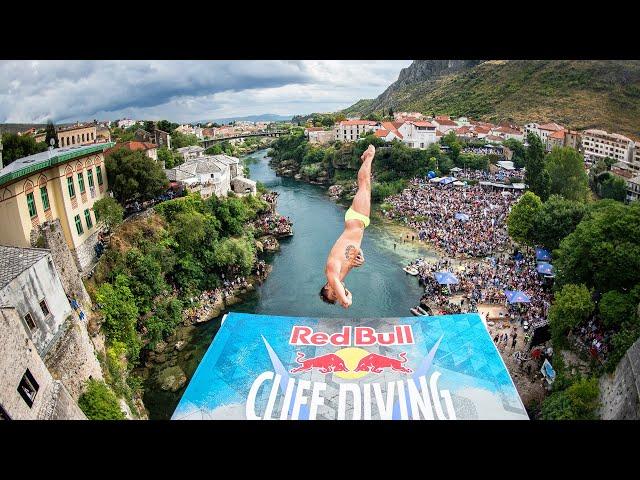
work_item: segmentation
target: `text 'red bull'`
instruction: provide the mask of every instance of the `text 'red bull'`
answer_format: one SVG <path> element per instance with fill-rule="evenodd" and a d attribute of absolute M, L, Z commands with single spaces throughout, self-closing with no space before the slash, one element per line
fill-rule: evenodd
<path fill-rule="evenodd" d="M 414 344 L 414 337 L 412 332 L 411 325 L 395 325 L 392 332 L 377 332 L 374 328 L 361 326 L 352 327 L 350 326 L 343 326 L 341 331 L 333 333 L 319 332 L 314 332 L 313 328 L 305 326 L 293 326 L 289 342 L 292 345 L 301 345 L 322 346 L 329 345 L 345 347 L 350 346 L 367 346 L 380 345 L 384 346 L 395 345 L 409 345 Z"/>

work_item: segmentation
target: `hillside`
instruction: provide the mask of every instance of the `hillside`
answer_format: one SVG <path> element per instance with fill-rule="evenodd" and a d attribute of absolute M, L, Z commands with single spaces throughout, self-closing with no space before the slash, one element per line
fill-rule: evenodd
<path fill-rule="evenodd" d="M 398 80 L 373 101 L 363 100 L 344 110 L 343 113 L 365 115 L 372 112 L 385 113 L 391 108 L 396 111 L 417 111 L 427 114 L 439 114 L 462 115 L 493 122 L 508 121 L 523 124 L 529 121 L 544 122 L 555 121 L 574 129 L 599 128 L 640 138 L 640 61 L 572 60 L 511 60 L 505 61 L 425 60 L 416 62 L 401 71 Z"/>

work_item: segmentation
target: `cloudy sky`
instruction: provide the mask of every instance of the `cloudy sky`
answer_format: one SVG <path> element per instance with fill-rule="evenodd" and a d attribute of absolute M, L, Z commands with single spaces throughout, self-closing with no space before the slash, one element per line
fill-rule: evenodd
<path fill-rule="evenodd" d="M 346 107 L 363 98 L 374 98 L 396 79 L 401 69 L 409 65 L 410 61 L 115 61 L 6 61 L 0 62 L 0 123 L 20 123 L 43 122 L 49 119 L 59 122 L 127 118 L 142 119 L 167 119 L 178 122 L 193 122 L 202 120 L 267 113 L 285 115 L 335 111 Z"/>

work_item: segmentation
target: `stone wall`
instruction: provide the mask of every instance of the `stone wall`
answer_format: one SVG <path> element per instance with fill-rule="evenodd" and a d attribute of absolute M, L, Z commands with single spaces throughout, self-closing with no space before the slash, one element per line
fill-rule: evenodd
<path fill-rule="evenodd" d="M 97 230 L 92 234 L 86 240 L 73 251 L 73 254 L 79 271 L 85 274 L 92 270 L 93 266 L 97 263 L 97 258 L 95 252 L 95 245 L 97 244 L 99 232 Z"/>
<path fill-rule="evenodd" d="M 103 376 L 100 364 L 97 358 L 95 348 L 88 334 L 85 324 L 74 316 L 64 327 L 64 331 L 57 342 L 49 351 L 44 360 L 49 370 L 55 379 L 62 381 L 73 398 L 77 400 L 83 391 L 85 383 L 90 378 L 102 380 Z"/>
<path fill-rule="evenodd" d="M 35 345 L 28 336 L 17 312 L 14 308 L 0 307 L 0 375 L 0 404 L 12 419 L 17 420 L 40 419 L 82 419 L 86 418 L 63 385 L 54 379 L 39 355 Z M 37 383 L 37 392 L 30 407 L 18 391 L 18 387 L 27 369 Z"/>
<path fill-rule="evenodd" d="M 40 227 L 40 237 L 42 240 L 42 248 L 50 249 L 52 257 L 65 292 L 73 298 L 77 299 L 80 304 L 91 305 L 91 300 L 83 284 L 76 260 L 72 254 L 67 244 L 59 219 L 43 223 Z"/>
<path fill-rule="evenodd" d="M 601 419 L 608 420 L 640 420 L 640 339 L 638 339 L 627 351 L 612 374 L 604 374 L 600 380 L 600 399 L 601 403 L 600 414 Z"/>

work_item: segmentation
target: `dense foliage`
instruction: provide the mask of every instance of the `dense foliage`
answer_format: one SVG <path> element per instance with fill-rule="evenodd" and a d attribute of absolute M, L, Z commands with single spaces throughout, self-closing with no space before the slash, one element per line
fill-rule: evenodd
<path fill-rule="evenodd" d="M 90 379 L 87 384 L 85 392 L 79 397 L 78 404 L 89 420 L 121 420 L 125 418 L 124 414 L 120 408 L 118 400 L 114 393 L 104 382 L 93 379 Z"/>
<path fill-rule="evenodd" d="M 553 340 L 562 345 L 565 334 L 570 330 L 576 327 L 589 318 L 594 311 L 595 305 L 592 299 L 592 292 L 584 285 L 569 284 L 562 287 L 560 291 L 556 293 L 554 301 L 549 310 L 548 317 Z"/>
<path fill-rule="evenodd" d="M 599 390 L 597 378 L 581 378 L 573 383 L 566 389 L 553 392 L 543 403 L 541 413 L 542 418 L 546 420 L 593 420 L 597 419 L 597 414 Z"/>
<path fill-rule="evenodd" d="M 512 208 L 507 220 L 508 233 L 515 241 L 532 246 L 535 230 L 535 221 L 538 214 L 542 209 L 542 203 L 539 197 L 530 190 L 524 194 Z"/>
<path fill-rule="evenodd" d="M 19 135 L 11 133 L 2 133 L 2 142 L 3 150 L 2 155 L 3 165 L 6 166 L 13 162 L 14 160 L 45 151 L 48 147 L 45 142 L 36 142 L 33 136 L 29 135 Z"/>
<path fill-rule="evenodd" d="M 535 133 L 529 133 L 527 137 L 527 143 L 530 145 L 526 148 L 525 163 L 525 182 L 528 186 L 530 191 L 536 194 L 542 201 L 546 200 L 549 195 L 550 183 L 550 179 L 549 174 L 545 167 L 544 148 L 540 139 Z"/>
<path fill-rule="evenodd" d="M 98 223 L 105 226 L 108 231 L 116 227 L 122 223 L 123 219 L 124 210 L 115 198 L 108 196 L 106 196 L 94 203 L 93 208 L 96 219 Z"/>
<path fill-rule="evenodd" d="M 177 152 L 164 147 L 157 149 L 157 155 L 159 161 L 164 162 L 164 166 L 166 169 L 170 169 L 184 163 L 184 158 Z"/>
<path fill-rule="evenodd" d="M 169 185 L 167 178 L 159 163 L 149 157 L 142 151 L 132 151 L 128 149 L 122 148 L 107 155 L 105 161 L 109 187 L 119 202 L 125 204 L 133 200 L 145 201 L 153 198 L 165 192 Z"/>
<path fill-rule="evenodd" d="M 588 177 L 585 171 L 583 158 L 576 150 L 570 147 L 554 147 L 546 157 L 544 166 L 549 178 L 549 193 L 561 195 L 569 200 L 585 201 L 589 192 L 588 183 Z"/>
<path fill-rule="evenodd" d="M 258 213 L 268 211 L 268 205 L 254 196 L 220 198 L 213 196 L 204 201 L 197 193 L 164 202 L 155 207 L 156 213 L 149 218 L 125 222 L 111 240 L 111 247 L 102 257 L 95 271 L 95 282 L 100 285 L 95 295 L 104 318 L 104 329 L 111 344 L 118 342 L 123 345 L 132 366 L 138 361 L 140 349 L 145 345 L 151 346 L 170 335 L 181 321 L 183 308 L 204 289 L 211 289 L 220 285 L 222 276 L 247 275 L 251 272 L 256 256 L 252 232 L 248 226 Z"/>

